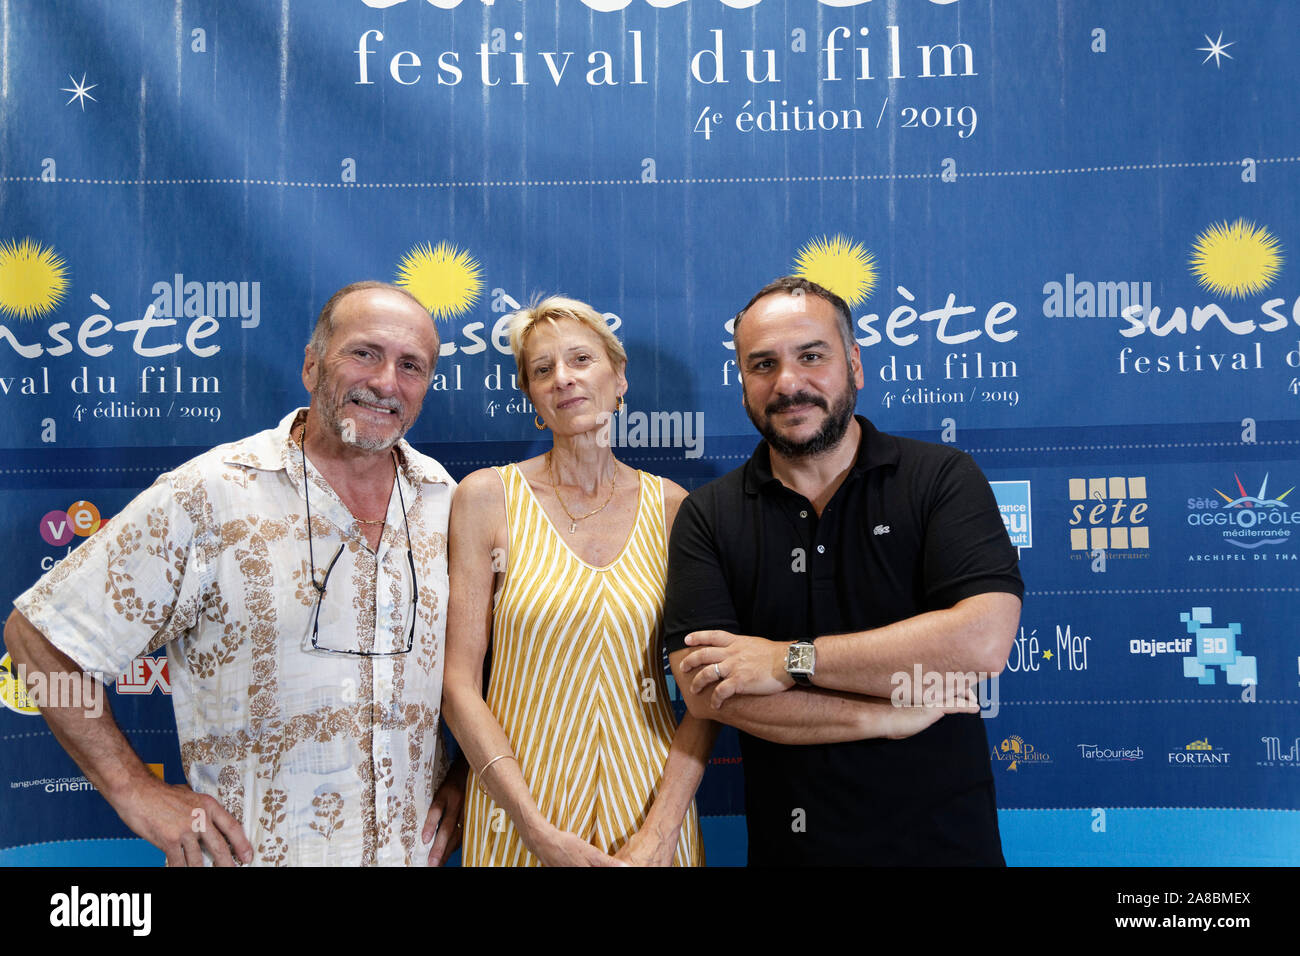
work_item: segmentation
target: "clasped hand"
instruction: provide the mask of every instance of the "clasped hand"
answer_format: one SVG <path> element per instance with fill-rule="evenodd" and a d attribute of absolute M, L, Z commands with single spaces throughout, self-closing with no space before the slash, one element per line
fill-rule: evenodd
<path fill-rule="evenodd" d="M 697 648 L 682 659 L 681 668 L 684 675 L 692 675 L 690 690 L 695 695 L 704 693 L 710 684 L 716 685 L 710 698 L 710 705 L 717 710 L 729 698 L 738 694 L 751 695 L 767 695 L 779 693 L 793 686 L 794 682 L 785 670 L 786 650 L 789 644 L 752 636 L 738 635 L 726 631 L 710 630 L 690 633 L 685 639 L 687 646 Z"/>

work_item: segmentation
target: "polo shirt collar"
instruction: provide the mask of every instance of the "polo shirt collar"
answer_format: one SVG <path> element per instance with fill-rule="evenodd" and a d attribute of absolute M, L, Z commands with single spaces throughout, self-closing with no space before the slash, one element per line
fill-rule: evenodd
<path fill-rule="evenodd" d="M 850 477 L 859 476 L 875 468 L 896 464 L 899 460 L 899 444 L 894 436 L 881 432 L 865 417 L 857 415 L 856 419 L 861 429 L 861 437 L 855 461 L 849 472 Z M 780 485 L 779 480 L 773 475 L 770 460 L 770 447 L 765 440 L 760 442 L 746 465 L 743 485 L 747 494 L 754 494 L 774 483 Z"/>

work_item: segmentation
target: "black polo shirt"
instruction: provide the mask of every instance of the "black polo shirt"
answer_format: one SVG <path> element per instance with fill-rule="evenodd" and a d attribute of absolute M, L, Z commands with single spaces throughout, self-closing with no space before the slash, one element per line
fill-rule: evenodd
<path fill-rule="evenodd" d="M 862 438 L 855 463 L 819 519 L 809 500 L 785 487 L 772 474 L 766 441 L 744 466 L 692 492 L 679 510 L 671 535 L 664 635 L 669 652 L 681 649 L 690 631 L 718 629 L 785 642 L 881 627 L 988 591 L 1024 595 L 1016 558 L 986 478 L 968 455 L 954 448 L 887 435 L 859 416 Z M 777 745 L 742 732 L 750 865 L 784 864 L 948 865 L 1003 864 L 987 740 L 980 716 L 953 714 L 906 740 L 875 739 L 827 745 Z"/>

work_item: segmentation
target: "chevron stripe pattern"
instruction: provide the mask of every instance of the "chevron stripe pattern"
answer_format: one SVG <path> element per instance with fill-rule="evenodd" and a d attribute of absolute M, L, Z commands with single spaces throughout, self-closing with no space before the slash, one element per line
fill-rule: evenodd
<path fill-rule="evenodd" d="M 506 576 L 497 598 L 493 623 L 492 668 L 486 701 L 512 743 L 524 777 L 542 813 L 558 827 L 579 835 L 607 853 L 617 852 L 642 825 L 655 796 L 675 729 L 660 653 L 666 555 L 662 484 L 658 478 L 640 472 L 640 502 L 634 528 L 620 555 L 606 568 L 591 567 L 571 552 L 514 464 L 497 469 L 505 486 L 510 538 Z M 527 849 L 504 810 L 479 788 L 472 773 L 466 812 L 465 865 L 537 866 L 540 862 Z M 693 802 L 684 820 L 674 865 L 703 865 L 697 811 Z"/>

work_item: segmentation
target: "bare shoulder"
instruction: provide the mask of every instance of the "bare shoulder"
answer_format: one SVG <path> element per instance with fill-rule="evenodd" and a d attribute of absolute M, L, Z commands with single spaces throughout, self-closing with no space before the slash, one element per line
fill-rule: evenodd
<path fill-rule="evenodd" d="M 517 462 L 513 465 L 528 482 L 548 482 L 547 472 L 549 461 L 547 454 L 543 454 Z"/>
<path fill-rule="evenodd" d="M 491 500 L 503 500 L 503 486 L 501 478 L 493 468 L 483 468 L 470 473 L 457 486 L 453 505 L 476 506 L 489 504 Z"/>
<path fill-rule="evenodd" d="M 681 486 L 669 479 L 661 477 L 664 501 L 665 528 L 671 530 L 676 515 L 682 503 L 686 498 L 688 493 Z"/>
<path fill-rule="evenodd" d="M 665 477 L 659 477 L 662 483 L 665 505 L 675 508 L 679 506 L 683 502 L 689 493 L 674 481 Z"/>
<path fill-rule="evenodd" d="M 458 484 L 453 499 L 451 513 L 451 529 L 453 534 L 479 534 L 490 533 L 504 524 L 506 512 L 504 487 L 500 477 L 492 468 L 484 468 L 471 473 Z"/>

